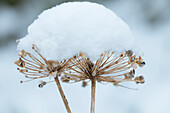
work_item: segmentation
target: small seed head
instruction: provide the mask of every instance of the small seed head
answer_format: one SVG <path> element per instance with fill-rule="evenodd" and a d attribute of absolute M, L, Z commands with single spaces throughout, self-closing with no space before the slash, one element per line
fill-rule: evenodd
<path fill-rule="evenodd" d="M 142 75 L 137 77 L 134 79 L 138 85 L 140 83 L 143 84 L 145 82 L 144 77 Z"/>
<path fill-rule="evenodd" d="M 40 81 L 40 84 L 38 86 L 39 88 L 43 88 L 44 86 L 45 84 L 46 86 L 46 82 L 44 81 Z"/>
<path fill-rule="evenodd" d="M 142 67 L 146 64 L 144 61 L 142 62 L 140 62 L 139 66 Z"/>
<path fill-rule="evenodd" d="M 127 50 L 129 51 L 126 51 L 127 56 L 132 56 L 133 55 L 133 51 L 131 50 Z"/>
<path fill-rule="evenodd" d="M 82 87 L 86 87 L 87 86 L 87 82 L 85 81 L 82 82 Z"/>

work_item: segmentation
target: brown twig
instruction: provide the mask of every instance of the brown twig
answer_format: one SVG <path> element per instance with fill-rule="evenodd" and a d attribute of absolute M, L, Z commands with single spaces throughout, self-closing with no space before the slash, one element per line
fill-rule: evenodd
<path fill-rule="evenodd" d="M 55 81 L 59 90 L 61 96 L 64 103 L 66 109 L 68 113 L 71 113 L 70 106 L 69 108 L 68 102 L 64 94 L 63 90 L 59 81 L 58 76 L 56 76 L 55 79 Z"/>
<path fill-rule="evenodd" d="M 91 113 L 95 113 L 95 93 L 96 85 L 96 81 L 95 77 L 92 77 L 91 82 Z"/>

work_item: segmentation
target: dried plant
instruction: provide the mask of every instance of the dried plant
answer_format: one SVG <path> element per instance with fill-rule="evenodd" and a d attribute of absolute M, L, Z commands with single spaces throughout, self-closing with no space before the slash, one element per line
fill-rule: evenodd
<path fill-rule="evenodd" d="M 61 77 L 62 82 L 70 83 L 71 82 L 82 82 L 82 86 L 84 87 L 86 86 L 88 81 L 90 80 L 91 82 L 91 108 L 90 113 L 94 113 L 95 109 L 95 95 L 96 81 L 103 83 L 101 82 L 111 83 L 116 86 L 120 86 L 125 88 L 134 89 L 123 85 L 120 83 L 125 82 L 132 81 L 137 83 L 137 84 L 141 83 L 141 84 L 145 82 L 143 76 L 139 76 L 135 77 L 135 70 L 138 66 L 142 68 L 145 64 L 145 63 L 140 56 L 136 58 L 136 55 L 133 55 L 133 51 L 131 50 L 126 51 L 121 53 L 120 55 L 116 55 L 115 52 L 112 52 L 106 51 L 100 55 L 99 59 L 98 59 L 94 62 L 91 61 L 91 60 L 85 53 L 81 52 L 78 54 L 66 60 L 61 61 L 47 60 L 41 55 L 38 49 L 34 44 L 31 48 L 38 54 L 39 58 L 36 57 L 30 53 L 23 50 L 22 50 L 17 54 L 20 56 L 19 60 L 15 62 L 20 68 L 17 68 L 20 72 L 24 74 L 26 78 L 29 78 L 29 80 L 23 81 L 21 81 L 21 83 L 26 82 L 37 79 L 42 78 L 50 77 L 50 76 L 54 77 L 54 81 L 47 81 L 49 82 L 42 81 L 39 85 L 40 88 L 47 84 L 47 83 L 54 82 L 57 84 L 59 91 L 64 103 L 68 113 L 71 113 L 69 106 L 59 81 L 59 77 Z"/>
<path fill-rule="evenodd" d="M 95 93 L 96 81 L 101 82 L 99 83 L 104 82 L 111 83 L 116 86 L 122 86 L 120 87 L 130 88 L 120 84 L 120 83 L 129 81 L 133 81 L 137 83 L 144 83 L 144 78 L 145 77 L 141 76 L 134 77 L 135 73 L 135 69 L 137 69 L 137 64 L 139 67 L 143 67 L 145 64 L 145 63 L 139 55 L 138 59 L 135 54 L 134 56 L 132 50 L 129 50 L 122 53 L 116 57 L 115 53 L 107 51 L 100 55 L 99 59 L 94 63 L 89 59 L 85 53 L 81 53 L 74 56 L 70 61 L 71 62 L 73 66 L 69 68 L 69 71 L 65 71 L 63 72 L 64 76 L 61 77 L 61 81 L 69 83 L 70 82 L 78 82 L 82 81 L 83 84 L 82 85 L 84 88 L 87 84 L 87 81 L 85 80 L 90 80 L 91 82 L 91 113 L 94 113 L 95 109 Z"/>
<path fill-rule="evenodd" d="M 21 83 L 31 81 L 37 79 L 49 77 L 54 77 L 54 79 L 55 80 L 46 82 L 47 81 L 41 81 L 39 85 L 37 85 L 41 88 L 48 83 L 52 82 L 56 82 L 57 85 L 61 96 L 65 106 L 68 113 L 71 113 L 71 111 L 66 98 L 64 94 L 63 90 L 60 84 L 58 76 L 59 77 L 70 65 L 69 61 L 71 60 L 71 59 L 60 61 L 62 62 L 51 60 L 46 60 L 40 53 L 37 47 L 33 44 L 32 49 L 38 54 L 39 58 L 36 57 L 32 54 L 23 50 L 22 49 L 19 53 L 18 51 L 19 59 L 19 60 L 15 62 L 16 65 L 20 67 L 21 68 L 17 68 L 19 71 L 20 72 L 24 74 L 26 78 L 30 79 L 29 80 L 23 81 L 21 81 Z"/>

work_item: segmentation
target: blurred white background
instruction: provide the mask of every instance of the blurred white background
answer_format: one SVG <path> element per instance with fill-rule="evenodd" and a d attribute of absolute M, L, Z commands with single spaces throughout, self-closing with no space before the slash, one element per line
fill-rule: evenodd
<path fill-rule="evenodd" d="M 112 10 L 128 24 L 132 30 L 136 39 L 136 42 L 141 50 L 144 54 L 144 59 L 147 64 L 144 68 L 137 70 L 138 73 L 144 74 L 146 81 L 146 83 L 142 85 L 137 85 L 134 83 L 129 83 L 128 86 L 140 89 L 137 91 L 116 87 L 110 84 L 105 85 L 101 84 L 97 84 L 96 109 L 96 113 L 170 113 L 170 75 L 168 71 L 170 69 L 169 65 L 170 47 L 170 0 L 98 0 L 88 0 L 90 1 L 102 4 Z M 0 73 L 0 113 L 65 113 L 66 111 L 62 102 L 57 88 L 54 82 L 41 89 L 37 88 L 38 81 L 29 82 L 24 84 L 20 84 L 19 81 L 24 79 L 23 75 L 18 73 L 13 61 L 17 60 L 16 49 L 17 45 L 15 40 L 24 37 L 27 33 L 27 28 L 37 17 L 42 11 L 64 2 L 69 2 L 66 0 L 0 0 Z M 86 88 L 82 88 L 80 83 L 72 84 L 63 84 L 63 88 L 73 112 L 74 113 L 88 113 L 90 108 L 90 83 Z"/>

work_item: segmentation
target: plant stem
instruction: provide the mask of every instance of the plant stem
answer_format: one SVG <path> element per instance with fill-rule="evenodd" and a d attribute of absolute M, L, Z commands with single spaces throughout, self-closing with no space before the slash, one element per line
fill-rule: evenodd
<path fill-rule="evenodd" d="M 95 93 L 96 83 L 96 79 L 93 77 L 92 76 L 91 83 L 91 113 L 95 113 Z"/>
<path fill-rule="evenodd" d="M 63 101 L 66 109 L 68 113 L 71 113 L 70 106 L 69 108 L 68 102 L 64 94 L 63 90 L 59 81 L 58 76 L 57 76 L 54 78 L 56 82 L 58 88 Z"/>

